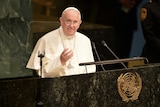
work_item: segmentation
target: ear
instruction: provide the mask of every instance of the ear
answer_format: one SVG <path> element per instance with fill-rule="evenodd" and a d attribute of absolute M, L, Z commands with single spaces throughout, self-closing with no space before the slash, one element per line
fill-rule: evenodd
<path fill-rule="evenodd" d="M 60 17 L 59 19 L 60 23 L 62 21 L 62 17 Z"/>
<path fill-rule="evenodd" d="M 79 24 L 83 23 L 82 22 L 82 20 L 80 20 Z"/>

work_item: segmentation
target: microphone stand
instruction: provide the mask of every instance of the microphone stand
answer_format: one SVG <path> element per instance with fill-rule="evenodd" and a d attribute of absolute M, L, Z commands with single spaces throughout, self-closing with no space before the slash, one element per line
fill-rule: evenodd
<path fill-rule="evenodd" d="M 116 59 L 120 59 L 119 58 L 109 47 L 104 40 L 103 42 L 102 40 L 102 45 L 106 47 L 112 54 Z M 124 63 L 122 62 L 120 62 L 122 66 L 126 69 L 128 69 Z"/>
<path fill-rule="evenodd" d="M 101 61 L 100 57 L 98 53 L 94 42 L 92 42 L 93 48 L 95 51 L 95 53 L 97 57 L 98 61 Z M 106 71 L 102 64 L 101 63 L 101 67 L 103 71 Z"/>
<path fill-rule="evenodd" d="M 39 54 L 39 53 L 38 51 L 38 56 L 40 59 L 40 73 L 37 83 L 37 94 L 38 92 L 37 97 L 37 101 L 36 106 L 39 107 L 43 107 L 44 105 L 41 98 L 41 82 L 42 78 L 41 80 L 42 76 L 42 58 L 44 57 L 45 53 L 43 54 Z"/>

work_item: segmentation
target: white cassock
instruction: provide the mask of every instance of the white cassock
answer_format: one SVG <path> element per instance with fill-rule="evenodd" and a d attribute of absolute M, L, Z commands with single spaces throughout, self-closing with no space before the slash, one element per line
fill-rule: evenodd
<path fill-rule="evenodd" d="M 59 27 L 59 28 L 48 33 L 38 40 L 38 41 L 33 51 L 26 67 L 30 69 L 33 69 L 37 71 L 40 76 L 40 73 L 42 77 L 55 77 L 60 76 L 75 75 L 87 73 L 91 73 L 96 72 L 96 67 L 95 65 L 79 66 L 79 63 L 92 62 L 94 62 L 94 59 L 92 50 L 91 43 L 90 39 L 86 36 L 78 32 L 76 32 L 74 36 L 69 38 L 68 37 L 64 35 L 62 28 L 63 27 Z M 69 60 L 65 66 L 62 66 L 60 60 L 60 55 L 64 49 L 64 48 L 68 48 L 72 50 L 73 50 L 73 57 Z M 37 55 L 41 53 L 45 53 L 45 55 L 42 59 L 42 69 L 39 68 L 41 68 L 40 63 L 40 59 Z"/>

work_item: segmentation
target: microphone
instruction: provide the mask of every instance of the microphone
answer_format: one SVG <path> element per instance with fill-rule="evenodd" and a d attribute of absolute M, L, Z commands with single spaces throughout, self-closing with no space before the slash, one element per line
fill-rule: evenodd
<path fill-rule="evenodd" d="M 92 42 L 92 45 L 98 59 L 98 61 L 101 61 L 100 57 L 98 53 L 94 42 Z M 101 63 L 101 67 L 103 71 L 106 71 L 102 64 Z"/>
<path fill-rule="evenodd" d="M 104 40 L 101 41 L 101 42 L 103 46 L 105 46 L 111 53 L 115 58 L 119 60 L 119 59 L 115 53 L 111 50 Z M 128 70 L 128 69 L 124 63 L 120 62 L 124 68 Z"/>
<path fill-rule="evenodd" d="M 38 56 L 40 59 L 40 77 L 42 77 L 42 59 L 45 55 L 45 52 L 41 53 L 38 51 Z"/>

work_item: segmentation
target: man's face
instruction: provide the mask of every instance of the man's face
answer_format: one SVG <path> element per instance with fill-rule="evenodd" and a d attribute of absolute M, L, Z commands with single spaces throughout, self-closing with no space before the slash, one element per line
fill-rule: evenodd
<path fill-rule="evenodd" d="M 62 16 L 61 18 L 60 16 L 60 22 L 63 29 L 65 35 L 70 36 L 74 35 L 75 33 L 78 29 L 80 27 L 81 21 L 80 13 L 78 11 L 71 9 L 69 10 L 67 10 Z"/>

